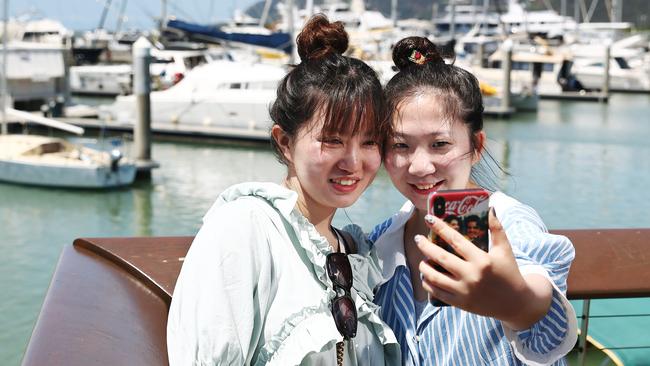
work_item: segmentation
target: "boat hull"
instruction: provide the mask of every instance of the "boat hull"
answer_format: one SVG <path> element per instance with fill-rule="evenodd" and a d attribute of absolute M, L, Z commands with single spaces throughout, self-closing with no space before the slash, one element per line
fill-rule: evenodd
<path fill-rule="evenodd" d="M 130 185 L 135 180 L 136 168 L 134 164 L 126 164 L 118 165 L 117 169 L 113 170 L 106 166 L 76 166 L 54 165 L 37 165 L 19 161 L 4 160 L 0 160 L 0 181 L 21 184 L 40 186 L 71 188 L 86 188 L 91 189 L 112 188 Z"/>

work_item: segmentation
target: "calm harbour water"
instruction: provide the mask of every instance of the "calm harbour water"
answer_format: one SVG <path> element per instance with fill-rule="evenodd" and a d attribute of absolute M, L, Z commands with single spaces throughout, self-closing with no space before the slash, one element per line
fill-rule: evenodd
<path fill-rule="evenodd" d="M 0 184 L 0 245 L 3 255 L 0 275 L 0 365 L 19 365 L 62 248 L 78 237 L 192 235 L 198 230 L 203 215 L 220 192 L 231 184 L 243 181 L 282 181 L 285 171 L 268 148 L 242 148 L 209 144 L 189 144 L 158 142 L 152 148 L 154 159 L 161 163 L 161 168 L 154 171 L 152 181 L 139 183 L 133 187 L 108 192 L 64 190 Z M 503 190 L 537 209 L 549 228 L 613 228 L 650 227 L 650 189 L 650 95 L 614 94 L 609 103 L 542 101 L 537 113 L 517 115 L 508 120 L 486 120 L 486 129 L 493 155 L 513 175 L 504 181 Z M 386 174 L 382 172 L 358 203 L 337 215 L 334 223 L 340 225 L 353 221 L 368 230 L 400 207 L 404 200 L 392 186 Z M 649 329 L 648 317 L 635 322 Z M 650 302 L 642 298 L 640 305 L 648 309 Z M 639 343 L 650 345 L 650 337 Z"/>

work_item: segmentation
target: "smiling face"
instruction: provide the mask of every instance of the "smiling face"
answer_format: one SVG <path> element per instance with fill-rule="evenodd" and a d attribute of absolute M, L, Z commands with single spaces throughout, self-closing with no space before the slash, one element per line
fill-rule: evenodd
<path fill-rule="evenodd" d="M 450 113 L 445 113 L 440 97 L 430 92 L 417 94 L 404 100 L 399 106 L 394 121 L 395 137 L 387 144 L 385 166 L 395 187 L 420 210 L 425 211 L 427 207 L 427 198 L 430 193 L 438 190 L 463 189 L 473 186 L 470 180 L 471 167 L 480 160 L 480 151 L 476 151 L 472 146 L 467 125 L 461 121 L 450 119 Z M 477 132 L 477 140 L 482 147 L 485 136 L 483 132 Z"/>
<path fill-rule="evenodd" d="M 300 129 L 293 140 L 284 135 L 284 141 L 281 137 L 276 139 L 279 143 L 289 167 L 288 186 L 299 193 L 299 207 L 305 216 L 333 214 L 336 208 L 348 207 L 356 201 L 374 179 L 381 163 L 381 156 L 379 146 L 375 139 L 369 133 L 362 131 L 356 134 L 335 134 L 323 136 L 322 131 L 323 120 L 319 118 L 309 122 L 306 126 Z M 280 127 L 275 125 L 273 133 L 275 137 L 282 134 Z"/>

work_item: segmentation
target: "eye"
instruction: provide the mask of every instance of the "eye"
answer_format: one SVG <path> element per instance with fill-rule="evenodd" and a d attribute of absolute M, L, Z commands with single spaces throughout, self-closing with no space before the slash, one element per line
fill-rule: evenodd
<path fill-rule="evenodd" d="M 435 141 L 432 145 L 433 148 L 442 148 L 451 144 L 447 141 L 443 141 L 445 140 L 441 141 Z"/>
<path fill-rule="evenodd" d="M 373 140 L 368 140 L 364 142 L 363 141 L 363 146 L 374 147 L 374 146 L 378 146 L 380 144 L 377 141 Z"/>
<path fill-rule="evenodd" d="M 338 145 L 343 143 L 341 139 L 339 137 L 335 136 L 327 136 L 320 139 L 320 142 L 329 145 Z"/>
<path fill-rule="evenodd" d="M 408 145 L 406 143 L 402 142 L 394 142 L 392 145 L 392 149 L 397 150 L 404 150 L 408 149 Z"/>

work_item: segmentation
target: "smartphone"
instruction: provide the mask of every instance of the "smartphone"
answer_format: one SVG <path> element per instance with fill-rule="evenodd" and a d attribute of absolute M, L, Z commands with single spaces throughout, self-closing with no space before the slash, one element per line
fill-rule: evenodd
<path fill-rule="evenodd" d="M 488 228 L 489 194 L 485 189 L 464 189 L 462 190 L 444 190 L 433 192 L 428 196 L 428 213 L 436 216 L 447 222 L 447 224 L 459 232 L 478 247 L 487 252 L 489 247 L 488 240 Z M 429 237 L 430 241 L 452 253 L 456 254 L 449 244 L 445 242 L 442 238 L 438 237 L 431 231 Z M 436 306 L 446 306 L 447 304 L 434 298 L 430 298 L 431 303 Z M 444 268 L 434 263 L 434 268 L 441 272 L 447 272 Z"/>

